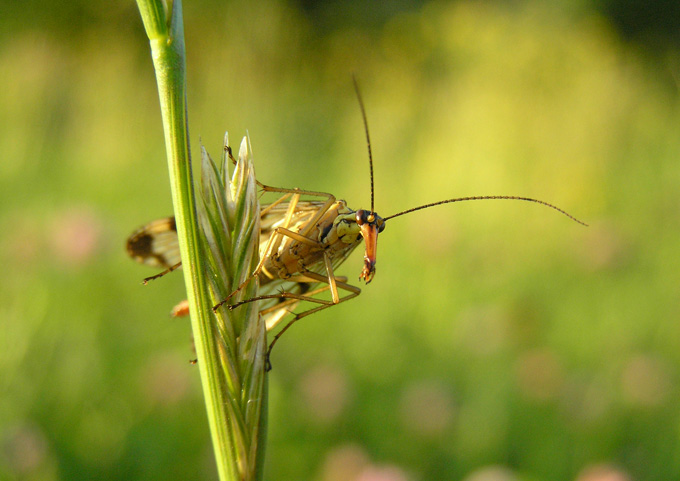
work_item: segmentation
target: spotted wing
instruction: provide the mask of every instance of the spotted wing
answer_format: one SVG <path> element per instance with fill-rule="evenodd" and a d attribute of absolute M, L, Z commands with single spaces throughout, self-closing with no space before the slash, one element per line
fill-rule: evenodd
<path fill-rule="evenodd" d="M 129 256 L 138 262 L 158 268 L 169 268 L 181 262 L 176 225 L 174 217 L 166 217 L 168 218 L 159 219 L 145 225 L 136 231 L 128 238 L 126 248 Z"/>

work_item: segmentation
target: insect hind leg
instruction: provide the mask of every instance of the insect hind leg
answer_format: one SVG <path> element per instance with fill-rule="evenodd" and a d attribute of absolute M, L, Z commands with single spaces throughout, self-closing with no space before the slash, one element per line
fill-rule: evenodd
<path fill-rule="evenodd" d="M 276 294 L 254 297 L 229 306 L 229 309 L 234 309 L 241 305 L 259 300 L 276 299 L 280 301 L 276 305 L 262 311 L 262 314 L 270 313 L 294 305 L 301 301 L 305 301 L 318 304 L 317 306 L 297 314 L 291 312 L 294 317 L 274 336 L 267 350 L 266 361 L 267 370 L 271 369 L 270 357 L 273 347 L 283 334 L 296 322 L 305 317 L 358 296 L 361 292 L 360 288 L 346 283 L 347 279 L 343 277 L 335 277 L 330 259 L 327 255 L 324 255 L 325 267 L 327 272 L 326 276 L 306 270 L 296 278 L 298 283 L 323 283 L 325 286 L 303 294 L 297 294 L 289 292 L 283 292 Z M 313 296 L 326 291 L 330 291 L 332 300 L 320 299 Z M 349 293 L 341 297 L 338 288 Z M 268 330 L 276 326 L 272 324 L 271 326 L 267 326 Z"/>
<path fill-rule="evenodd" d="M 304 294 L 298 294 L 287 292 L 276 294 L 255 297 L 229 306 L 230 309 L 234 309 L 239 306 L 248 303 L 268 299 L 277 299 L 281 301 L 275 305 L 261 311 L 260 314 L 264 315 L 276 312 L 289 307 L 293 310 L 300 301 L 308 301 L 319 305 L 299 313 L 289 311 L 281 317 L 289 313 L 294 315 L 279 332 L 274 336 L 267 349 L 265 365 L 268 372 L 272 368 L 270 359 L 273 348 L 276 343 L 287 330 L 296 322 L 303 318 L 356 297 L 361 293 L 360 288 L 345 283 L 346 277 L 339 277 L 334 279 L 336 287 L 349 293 L 341 297 L 338 296 L 338 301 L 320 299 L 313 296 L 332 289 L 331 285 L 327 284 L 322 287 L 315 289 Z M 327 282 L 323 276 L 319 276 L 320 279 L 315 277 L 299 283 L 308 282 L 306 283 Z M 276 322 L 267 326 L 268 330 L 278 324 L 279 317 Z"/>
<path fill-rule="evenodd" d="M 294 295 L 298 299 L 322 304 L 297 314 L 291 312 L 294 316 L 273 338 L 268 347 L 266 355 L 266 369 L 270 371 L 272 367 L 270 359 L 272 350 L 274 346 L 284 333 L 296 322 L 303 318 L 358 296 L 361 291 L 358 287 L 350 285 L 340 281 L 340 278 L 335 278 L 335 283 L 336 288 L 340 288 L 349 292 L 347 295 L 338 298 L 337 302 L 317 299 L 310 296 L 330 289 L 332 290 L 331 283 L 319 289 L 313 291 L 304 296 Z M 319 279 L 314 280 L 324 282 Z"/>

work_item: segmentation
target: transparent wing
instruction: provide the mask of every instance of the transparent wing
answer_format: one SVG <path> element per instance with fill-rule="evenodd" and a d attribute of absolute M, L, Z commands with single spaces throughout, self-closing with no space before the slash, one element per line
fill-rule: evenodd
<path fill-rule="evenodd" d="M 289 202 L 283 202 L 277 204 L 263 205 L 261 209 L 261 217 L 260 221 L 261 235 L 260 241 L 262 245 L 266 243 L 274 229 L 283 225 L 289 206 Z M 301 201 L 296 204 L 295 210 L 292 215 L 291 222 L 289 229 L 295 231 L 300 230 L 324 204 L 323 202 L 313 201 Z"/>

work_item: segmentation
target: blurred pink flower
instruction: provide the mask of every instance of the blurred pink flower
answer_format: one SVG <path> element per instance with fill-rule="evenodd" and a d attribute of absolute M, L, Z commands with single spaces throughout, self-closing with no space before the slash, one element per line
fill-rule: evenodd
<path fill-rule="evenodd" d="M 606 464 L 597 464 L 588 466 L 577 476 L 576 481 L 631 481 L 632 478 L 625 472 L 613 466 Z"/>
<path fill-rule="evenodd" d="M 51 224 L 47 237 L 50 244 L 56 260 L 65 265 L 83 264 L 91 260 L 94 256 L 98 248 L 100 248 L 103 228 L 97 216 L 87 208 L 79 207 L 71 207 L 58 214 Z"/>
<path fill-rule="evenodd" d="M 420 381 L 407 387 L 402 396 L 400 402 L 401 419 L 403 424 L 413 432 L 425 436 L 436 436 L 446 431 L 450 426 L 455 414 L 454 400 L 452 394 L 440 383 L 432 381 Z"/>
<path fill-rule="evenodd" d="M 331 422 L 339 417 L 347 405 L 350 397 L 350 393 L 345 372 L 338 367 L 330 365 L 321 365 L 310 370 L 301 379 L 299 389 L 305 404 L 305 408 L 310 416 L 318 421 Z"/>

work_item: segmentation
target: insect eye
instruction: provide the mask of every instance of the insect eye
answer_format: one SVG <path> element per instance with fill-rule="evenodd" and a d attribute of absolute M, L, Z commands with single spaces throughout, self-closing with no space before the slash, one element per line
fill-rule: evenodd
<path fill-rule="evenodd" d="M 378 233 L 382 233 L 385 228 L 386 223 L 383 221 L 378 224 Z"/>
<path fill-rule="evenodd" d="M 356 221 L 358 225 L 363 225 L 366 221 L 366 213 L 365 211 L 360 209 L 356 213 Z"/>

